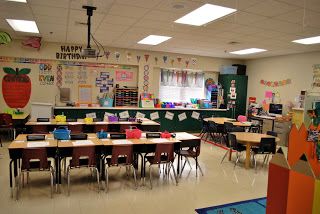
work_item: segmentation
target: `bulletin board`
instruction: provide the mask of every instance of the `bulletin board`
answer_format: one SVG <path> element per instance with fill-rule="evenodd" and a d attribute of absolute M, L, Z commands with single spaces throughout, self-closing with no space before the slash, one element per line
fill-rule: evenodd
<path fill-rule="evenodd" d="M 4 67 L 9 67 L 16 70 L 30 69 L 30 73 L 26 74 L 30 79 L 30 86 L 25 86 L 32 92 L 29 100 L 22 100 L 25 107 L 19 107 L 22 108 L 30 108 L 31 102 L 41 102 L 52 103 L 55 105 L 66 105 L 60 102 L 60 92 L 59 88 L 70 89 L 70 102 L 79 102 L 79 85 L 90 85 L 91 95 L 91 103 L 98 103 L 97 97 L 101 97 L 113 93 L 113 90 L 118 83 L 120 88 L 124 86 L 133 87 L 138 87 L 138 66 L 131 66 L 101 63 L 81 62 L 64 61 L 54 60 L 47 60 L 31 58 L 5 57 L 0 57 L 0 79 L 2 80 L 6 74 L 3 70 Z M 0 102 L 2 110 L 8 107 L 12 103 L 6 103 L 4 99 L 12 95 L 2 93 L 2 87 L 0 87 Z M 90 99 L 86 97 L 87 99 L 80 101 L 83 103 L 87 103 Z M 120 78 L 116 78 L 116 73 L 120 74 Z"/>

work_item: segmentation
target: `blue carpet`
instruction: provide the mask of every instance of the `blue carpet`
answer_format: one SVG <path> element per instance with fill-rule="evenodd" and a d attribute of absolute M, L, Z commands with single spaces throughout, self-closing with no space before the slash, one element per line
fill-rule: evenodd
<path fill-rule="evenodd" d="M 232 203 L 221 205 L 204 208 L 196 209 L 197 214 L 265 214 L 266 212 L 266 198 L 264 197 L 265 198 L 260 198 L 249 200 Z"/>

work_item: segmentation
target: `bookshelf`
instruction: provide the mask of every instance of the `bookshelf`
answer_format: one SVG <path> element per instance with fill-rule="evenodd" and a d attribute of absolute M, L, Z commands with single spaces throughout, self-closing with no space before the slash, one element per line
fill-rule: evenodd
<path fill-rule="evenodd" d="M 138 105 L 138 97 L 139 99 L 138 92 L 138 88 L 116 88 L 115 91 L 115 107 L 127 106 L 128 107 L 137 107 Z"/>

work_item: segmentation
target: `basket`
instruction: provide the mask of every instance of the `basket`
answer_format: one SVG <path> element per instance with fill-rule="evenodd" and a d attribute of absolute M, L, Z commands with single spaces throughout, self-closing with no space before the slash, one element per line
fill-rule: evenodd
<path fill-rule="evenodd" d="M 125 132 L 126 130 L 126 135 L 127 139 L 140 139 L 141 137 L 142 131 L 136 127 L 134 126 L 132 127 L 130 128 L 132 129 L 126 129 Z"/>
<path fill-rule="evenodd" d="M 55 117 L 55 121 L 58 122 L 66 122 L 66 116 L 62 115 L 58 115 Z"/>
<path fill-rule="evenodd" d="M 108 121 L 111 122 L 117 122 L 119 118 L 116 116 L 108 116 Z"/>
<path fill-rule="evenodd" d="M 161 133 L 161 138 L 171 138 L 171 134 L 168 132 L 166 131 Z"/>
<path fill-rule="evenodd" d="M 93 123 L 93 118 L 84 118 L 84 122 L 87 123 Z"/>
<path fill-rule="evenodd" d="M 113 105 L 113 99 L 111 98 L 101 98 L 100 97 L 99 102 L 102 107 L 112 107 Z"/>
<path fill-rule="evenodd" d="M 107 132 L 101 131 L 96 133 L 98 138 L 101 139 L 106 139 L 108 135 Z"/>
<path fill-rule="evenodd" d="M 65 127 L 59 127 L 59 128 L 53 131 L 54 139 L 61 140 L 69 140 L 70 138 L 70 134 L 71 130 L 69 130 Z"/>

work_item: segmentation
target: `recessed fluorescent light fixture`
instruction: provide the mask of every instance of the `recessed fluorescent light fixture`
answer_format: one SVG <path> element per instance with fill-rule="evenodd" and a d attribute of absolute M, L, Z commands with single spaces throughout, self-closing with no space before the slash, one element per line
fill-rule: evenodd
<path fill-rule="evenodd" d="M 295 40 L 291 42 L 298 43 L 307 45 L 312 44 L 316 44 L 320 43 L 320 36 L 315 36 L 317 37 L 312 37 L 296 40 Z"/>
<path fill-rule="evenodd" d="M 238 11 L 236 9 L 219 6 L 211 4 L 204 4 L 204 5 L 191 12 L 173 22 L 178 23 L 199 26 L 203 25 L 207 23 L 225 16 L 235 12 L 236 11 Z"/>
<path fill-rule="evenodd" d="M 38 27 L 37 26 L 35 22 L 35 21 L 20 20 L 10 19 L 6 19 L 6 20 L 12 28 L 16 31 L 32 33 L 39 33 Z"/>
<path fill-rule="evenodd" d="M 150 35 L 146 37 L 145 38 L 138 42 L 138 44 L 155 45 L 157 45 L 172 38 L 173 37 L 164 36 L 154 35 Z"/>
<path fill-rule="evenodd" d="M 256 48 L 248 48 L 250 49 L 245 49 L 237 51 L 229 52 L 232 54 L 243 55 L 257 53 L 266 51 L 268 50 Z"/>
<path fill-rule="evenodd" d="M 6 1 L 16 2 L 27 3 L 27 1 L 25 0 L 8 0 Z"/>

